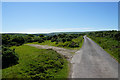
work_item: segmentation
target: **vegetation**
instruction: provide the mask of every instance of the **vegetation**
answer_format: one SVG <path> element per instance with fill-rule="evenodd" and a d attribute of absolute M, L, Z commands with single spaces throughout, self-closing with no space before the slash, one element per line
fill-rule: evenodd
<path fill-rule="evenodd" d="M 12 50 L 7 47 L 2 46 L 2 67 L 3 69 L 13 65 L 17 64 L 19 59 L 17 55 L 14 50 Z"/>
<path fill-rule="evenodd" d="M 34 44 L 47 45 L 61 47 L 72 49 L 77 49 L 81 47 L 83 42 L 83 36 L 86 34 L 92 39 L 96 42 L 115 58 L 115 59 L 120 61 L 120 54 L 118 53 L 120 50 L 120 44 L 119 46 L 120 40 L 120 32 L 118 31 L 98 31 L 96 32 L 92 32 L 82 33 L 76 32 L 78 33 L 60 33 L 42 34 L 2 34 L 2 50 L 0 49 L 0 53 L 2 51 L 2 59 L 3 71 L 2 69 L 3 78 L 21 78 L 34 80 L 32 79 L 38 79 L 42 80 L 46 79 L 50 80 L 51 79 L 62 78 L 67 78 L 69 69 L 67 60 L 55 51 L 48 49 L 47 50 L 43 49 L 39 49 L 25 45 L 23 44 Z M 1 48 L 1 45 L 0 47 Z"/>
<path fill-rule="evenodd" d="M 68 34 L 62 33 L 60 34 L 56 34 L 52 35 L 46 34 L 2 34 L 2 40 L 3 44 L 2 45 L 3 49 L 2 50 L 2 54 L 3 74 L 3 78 L 22 78 L 27 79 L 25 78 L 34 79 L 50 79 L 63 78 L 67 78 L 68 74 L 68 63 L 66 59 L 56 52 L 52 50 L 49 50 L 39 49 L 25 45 L 23 44 L 31 43 L 45 45 L 49 45 L 61 47 L 70 48 L 74 49 L 79 48 L 82 46 L 83 39 L 83 35 L 85 34 Z"/>
<path fill-rule="evenodd" d="M 78 48 L 82 46 L 83 38 L 83 34 L 57 34 L 59 35 L 55 35 L 47 37 L 46 36 L 46 40 L 42 39 L 44 40 L 40 40 L 40 43 L 39 40 L 37 44 L 37 42 L 32 42 L 35 44 L 47 45 L 60 47 L 71 48 Z"/>
<path fill-rule="evenodd" d="M 46 35 L 46 36 L 42 34 L 37 35 L 31 34 L 24 34 L 22 35 L 18 34 L 20 35 L 16 34 L 5 34 L 1 35 L 3 36 L 2 42 L 3 40 L 3 45 L 6 46 L 10 47 L 11 46 L 17 46 L 21 45 L 25 43 L 31 43 L 36 42 L 44 44 L 44 43 L 49 42 L 52 44 L 54 44 L 54 46 L 62 47 L 71 48 L 75 48 L 80 47 L 81 42 L 82 44 L 83 39 L 84 38 L 82 38 L 84 34 L 68 34 L 62 33 L 64 34 L 50 35 L 52 36 Z M 46 44 L 46 45 L 50 45 L 48 44 L 50 43 Z"/>
<path fill-rule="evenodd" d="M 17 47 L 13 46 L 12 49 L 15 48 L 15 52 L 18 53 L 19 57 L 19 64 L 17 64 L 13 66 L 9 67 L 5 69 L 4 68 L 2 72 L 3 74 L 3 78 L 16 78 L 33 79 L 41 79 L 39 80 L 48 79 L 48 80 L 51 79 L 62 78 L 66 78 L 68 74 L 68 67 L 67 62 L 61 55 L 56 52 L 52 50 L 38 49 L 34 47 L 32 47 L 25 45 L 24 45 Z"/>
<path fill-rule="evenodd" d="M 63 41 L 61 44 L 61 42 L 57 44 L 58 47 L 62 47 L 71 48 L 78 48 L 82 46 L 83 40 L 83 36 L 79 36 L 81 37 L 78 37 L 74 39 L 70 40 L 72 41 L 67 41 L 63 43 Z"/>
<path fill-rule="evenodd" d="M 21 45 L 25 42 L 22 36 L 18 36 L 14 35 L 14 36 L 6 34 L 3 34 L 2 37 L 2 45 L 7 46 L 11 46 L 16 45 L 17 46 Z"/>
<path fill-rule="evenodd" d="M 46 45 L 53 46 L 66 48 L 71 49 L 78 49 L 82 47 L 83 41 L 84 41 L 83 36 L 80 36 L 80 37 L 70 40 L 72 41 L 67 41 L 63 43 L 64 42 L 58 42 L 56 45 L 56 42 L 51 42 L 51 40 L 47 40 L 41 43 L 37 42 L 27 43 L 29 44 L 33 44 Z M 75 43 L 75 44 L 74 45 L 74 43 Z"/>
<path fill-rule="evenodd" d="M 92 32 L 87 35 L 96 42 L 104 49 L 109 53 L 111 54 L 109 55 L 111 55 L 117 60 L 120 62 L 120 54 L 118 52 L 120 51 L 120 47 L 119 42 L 120 44 L 120 38 L 119 34 L 120 36 L 120 31 L 101 31 L 97 32 Z"/>

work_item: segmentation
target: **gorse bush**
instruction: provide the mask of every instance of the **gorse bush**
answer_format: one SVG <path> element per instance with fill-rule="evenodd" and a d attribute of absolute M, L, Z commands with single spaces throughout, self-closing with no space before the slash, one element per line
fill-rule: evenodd
<path fill-rule="evenodd" d="M 13 42 L 15 46 L 16 45 L 18 45 L 16 46 L 24 44 L 25 41 L 23 37 L 21 36 L 14 36 L 12 40 L 12 44 Z M 15 44 L 15 43 L 16 43 L 16 44 Z"/>
<path fill-rule="evenodd" d="M 44 41 L 41 37 L 38 41 L 38 43 L 40 43 L 44 42 Z"/>
<path fill-rule="evenodd" d="M 52 36 L 51 42 L 55 42 L 60 43 L 58 42 L 63 42 L 63 43 L 68 41 L 72 41 L 72 39 L 74 39 L 80 36 L 80 34 L 58 34 L 60 35 L 56 35 Z"/>
<path fill-rule="evenodd" d="M 64 47 L 71 47 L 69 48 L 79 47 L 79 43 L 77 42 L 72 41 L 68 41 L 63 43 L 62 42 L 57 44 L 57 46 Z"/>
<path fill-rule="evenodd" d="M 56 35 L 52 36 L 51 42 L 55 42 L 58 47 L 63 47 L 76 48 L 80 46 L 80 42 L 81 44 L 83 39 L 82 36 L 85 34 L 58 34 L 60 35 Z"/>
<path fill-rule="evenodd" d="M 85 35 L 83 34 L 67 34 L 63 33 L 63 34 L 47 35 L 43 34 L 2 34 L 2 42 L 4 43 L 1 43 L 5 46 L 11 47 L 12 46 L 19 46 L 25 43 L 30 43 L 35 42 L 42 43 L 49 40 L 52 42 L 55 42 L 57 44 L 62 42 L 63 43 L 71 41 L 71 44 L 75 44 L 76 46 L 76 42 L 72 42 L 72 40 L 79 37 Z M 72 46 L 73 45 L 69 46 L 72 47 Z"/>
<path fill-rule="evenodd" d="M 2 67 L 3 69 L 13 65 L 17 64 L 19 59 L 17 54 L 16 54 L 14 50 L 12 50 L 7 47 L 2 46 Z"/>

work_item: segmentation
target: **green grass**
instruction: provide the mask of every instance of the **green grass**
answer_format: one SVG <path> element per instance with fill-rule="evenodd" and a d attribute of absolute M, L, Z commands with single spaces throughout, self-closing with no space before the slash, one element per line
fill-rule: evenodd
<path fill-rule="evenodd" d="M 119 49 L 120 51 L 120 46 L 118 44 L 119 42 L 118 41 L 111 38 L 99 37 L 88 36 L 93 40 L 99 45 L 107 52 L 112 56 L 114 57 L 112 58 L 114 58 L 118 61 L 120 62 L 119 60 L 118 53 Z"/>
<path fill-rule="evenodd" d="M 55 42 L 51 42 L 51 40 L 47 40 L 44 42 L 40 43 L 36 42 L 28 43 L 26 44 L 36 44 L 43 45 L 56 46 Z"/>
<path fill-rule="evenodd" d="M 67 59 L 66 61 L 61 55 L 56 52 L 52 50 L 38 49 L 37 48 L 25 45 L 24 45 L 17 47 L 15 46 L 11 47 L 11 49 L 15 48 L 15 52 L 18 54 L 19 58 L 19 64 L 17 64 L 13 66 L 6 68 L 2 70 L 2 77 L 5 78 L 21 78 L 28 79 L 26 78 L 33 79 L 49 79 L 47 80 L 51 79 L 62 78 L 67 78 L 69 70 L 68 65 Z"/>

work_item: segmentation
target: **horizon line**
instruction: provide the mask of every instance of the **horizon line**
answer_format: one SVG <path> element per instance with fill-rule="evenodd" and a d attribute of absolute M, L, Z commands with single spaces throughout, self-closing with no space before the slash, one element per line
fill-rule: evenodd
<path fill-rule="evenodd" d="M 11 33 L 15 34 L 13 33 L 22 34 L 44 34 L 57 33 L 67 33 L 69 31 L 65 31 L 61 32 L 63 31 L 57 32 L 58 31 L 54 32 L 41 32 L 43 33 L 37 32 L 0 32 L 0 34 L 8 33 L 13 34 Z M 82 33 L 86 32 L 90 32 L 103 31 L 120 31 L 118 30 L 95 30 L 91 31 L 80 31 Z M 70 31 L 71 33 L 74 32 L 72 33 L 77 32 L 79 32 L 77 31 Z"/>

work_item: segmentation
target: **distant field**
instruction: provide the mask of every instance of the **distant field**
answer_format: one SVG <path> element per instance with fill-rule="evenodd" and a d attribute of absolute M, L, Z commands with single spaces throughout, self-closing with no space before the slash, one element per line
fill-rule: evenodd
<path fill-rule="evenodd" d="M 59 54 L 52 50 L 38 49 L 34 47 L 32 47 L 25 45 L 23 45 L 18 47 L 14 46 L 10 48 L 12 49 L 15 48 L 15 52 L 18 54 L 19 58 L 19 64 L 17 64 L 13 66 L 3 69 L 2 72 L 3 78 L 21 78 L 28 79 L 26 78 L 33 79 L 50 79 L 63 78 L 67 78 L 69 69 L 68 67 L 68 63 L 67 60 L 63 59 L 65 58 L 63 57 Z"/>

